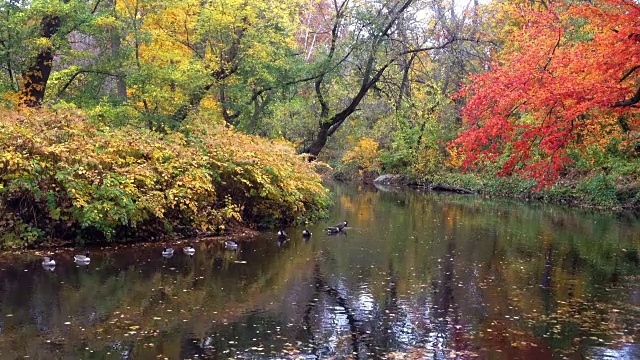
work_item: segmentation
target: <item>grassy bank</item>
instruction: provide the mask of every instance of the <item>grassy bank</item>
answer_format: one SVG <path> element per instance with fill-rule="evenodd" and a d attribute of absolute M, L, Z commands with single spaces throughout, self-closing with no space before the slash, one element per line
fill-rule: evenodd
<path fill-rule="evenodd" d="M 425 182 L 438 183 L 444 183 L 466 188 L 487 196 L 498 196 L 531 200 L 589 208 L 614 211 L 640 211 L 640 185 L 631 178 L 600 175 L 572 180 L 565 179 L 552 186 L 538 190 L 535 180 L 510 177 L 494 177 L 486 175 L 476 174 L 449 173 L 434 175 Z"/>
<path fill-rule="evenodd" d="M 192 234 L 196 232 L 221 232 L 232 223 L 253 226 L 287 223 L 320 215 L 328 204 L 327 194 L 312 166 L 296 154 L 288 143 L 268 140 L 194 122 L 184 124 L 179 131 L 156 132 L 133 126 L 114 127 L 89 120 L 82 112 L 75 110 L 1 110 L 0 116 L 0 248 L 35 246 L 53 238 L 87 242 L 141 237 L 152 238 L 168 234 Z"/>

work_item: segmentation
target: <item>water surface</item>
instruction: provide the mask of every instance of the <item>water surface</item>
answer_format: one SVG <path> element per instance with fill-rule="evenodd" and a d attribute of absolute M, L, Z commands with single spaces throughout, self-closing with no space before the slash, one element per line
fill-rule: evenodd
<path fill-rule="evenodd" d="M 0 254 L 0 358 L 63 359 L 224 359 L 345 358 L 514 359 L 581 358 L 640 359 L 639 331 L 640 315 L 640 222 L 637 218 L 593 213 L 552 206 L 410 191 L 387 192 L 374 189 L 335 186 L 335 206 L 328 221 L 308 227 L 314 235 L 306 242 L 300 234 L 302 228 L 287 229 L 292 239 L 281 244 L 274 233 L 266 233 L 249 242 L 241 242 L 238 251 L 227 251 L 216 241 L 195 239 L 196 255 L 190 258 L 179 251 L 169 259 L 161 257 L 162 244 L 133 245 L 91 250 L 90 266 L 74 265 L 72 250 L 54 253 L 58 265 L 52 271 L 44 270 L 37 255 Z M 321 229 L 348 219 L 347 233 L 328 237 Z"/>

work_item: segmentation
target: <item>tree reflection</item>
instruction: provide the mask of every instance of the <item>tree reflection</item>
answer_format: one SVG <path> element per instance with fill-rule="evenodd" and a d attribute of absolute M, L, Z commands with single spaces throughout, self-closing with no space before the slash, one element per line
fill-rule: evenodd
<path fill-rule="evenodd" d="M 159 257 L 157 244 L 114 251 L 92 250 L 92 265 L 86 269 L 72 266 L 72 253 L 59 252 L 55 271 L 41 269 L 39 257 L 0 256 L 0 357 L 65 358 L 194 358 L 281 358 L 312 355 L 318 358 L 384 358 L 393 353 L 414 358 L 482 357 L 489 358 L 543 358 L 607 353 L 632 342 L 639 316 L 638 261 L 640 225 L 602 215 L 578 213 L 567 210 L 464 197 L 400 192 L 389 193 L 338 187 L 332 220 L 349 219 L 349 236 L 332 237 L 322 234 L 323 224 L 315 224 L 313 242 L 296 235 L 281 248 L 269 233 L 253 242 L 242 242 L 239 251 L 225 251 L 218 242 L 200 242 L 193 258 L 180 253 L 167 260 Z"/>

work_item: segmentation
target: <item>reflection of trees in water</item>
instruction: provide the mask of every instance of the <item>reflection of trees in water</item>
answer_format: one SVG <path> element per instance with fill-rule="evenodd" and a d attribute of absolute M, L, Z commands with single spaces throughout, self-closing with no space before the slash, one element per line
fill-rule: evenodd
<path fill-rule="evenodd" d="M 362 358 L 381 358 L 392 349 L 407 349 L 414 345 L 428 347 L 434 358 L 447 358 L 449 350 L 478 350 L 477 342 L 474 346 L 465 332 L 471 327 L 475 329 L 490 328 L 496 319 L 495 336 L 487 336 L 489 344 L 511 347 L 509 330 L 504 315 L 535 310 L 539 304 L 551 314 L 559 292 L 566 292 L 565 296 L 579 296 L 585 290 L 573 288 L 576 276 L 587 277 L 594 264 L 584 260 L 609 256 L 592 251 L 592 243 L 580 239 L 573 232 L 594 231 L 573 215 L 565 213 L 540 213 L 540 209 L 523 213 L 498 206 L 488 210 L 480 204 L 427 203 L 410 198 L 401 205 L 421 215 L 417 217 L 394 218 L 398 200 L 391 196 L 392 211 L 375 214 L 379 218 L 389 218 L 395 229 L 426 230 L 428 240 L 432 231 L 436 238 L 426 245 L 416 240 L 383 243 L 384 248 L 368 257 L 355 257 L 353 253 L 332 252 L 337 259 L 318 259 L 314 260 L 311 292 L 299 293 L 297 302 L 306 304 L 301 315 L 302 324 L 297 338 L 310 345 L 305 350 L 319 357 L 357 355 Z M 370 233 L 383 233 L 387 228 L 370 219 L 371 209 L 387 195 L 363 196 L 342 194 L 339 219 L 355 217 L 364 208 L 359 221 L 372 221 Z M 406 269 L 410 266 L 422 265 L 431 261 L 428 254 L 440 260 L 438 270 L 429 274 L 432 287 L 409 296 L 406 286 L 417 280 Z M 381 271 L 380 260 L 388 261 L 386 276 L 366 275 L 363 279 L 354 281 L 357 274 L 343 275 L 372 263 Z M 367 289 L 373 293 L 363 301 L 363 288 L 375 284 L 385 292 Z M 621 268 L 614 262 L 602 262 L 615 273 Z M 610 226 L 597 227 L 597 233 L 615 231 Z M 406 238 L 408 233 L 389 233 L 390 238 Z M 519 303 L 512 302 L 512 294 L 526 300 Z M 348 240 L 357 242 L 359 234 L 357 230 Z M 479 283 L 493 287 L 488 292 Z M 616 244 L 604 244 L 607 251 Z M 550 219 L 556 219 L 552 224 L 543 224 Z M 353 282 L 347 283 L 340 276 L 344 276 Z M 425 253 L 424 247 L 434 254 Z"/>
<path fill-rule="evenodd" d="M 383 358 L 393 348 L 408 344 L 407 333 L 415 332 L 415 326 L 403 307 L 399 306 L 398 281 L 392 263 L 389 263 L 385 287 L 388 291 L 378 303 L 371 294 L 362 294 L 357 291 L 341 290 L 331 285 L 321 270 L 320 264 L 316 262 L 313 275 L 315 288 L 307 305 L 303 319 L 304 327 L 313 344 L 311 350 L 313 354 L 321 358 L 329 355 L 346 356 L 351 354 L 359 358 Z M 327 337 L 333 337 L 337 333 L 343 332 L 350 338 L 350 349 L 327 349 L 326 344 L 331 343 Z M 335 324 L 336 313 L 344 315 L 346 322 L 342 328 L 338 327 L 327 333 L 325 327 L 329 324 Z M 336 350 L 342 350 L 347 352 L 336 354 Z M 420 338 L 409 334 L 411 339 Z"/>
<path fill-rule="evenodd" d="M 265 340 L 265 353 L 282 350 L 289 342 L 318 357 L 346 357 L 355 352 L 361 358 L 383 358 L 389 351 L 425 347 L 433 358 L 447 357 L 449 349 L 464 350 L 486 345 L 511 347 L 510 326 L 504 315 L 522 315 L 534 311 L 552 316 L 560 312 L 558 302 L 579 299 L 610 301 L 621 293 L 625 301 L 638 303 L 638 287 L 634 285 L 617 292 L 598 291 L 597 287 L 628 284 L 628 276 L 638 272 L 637 226 L 614 224 L 605 217 L 582 217 L 570 213 L 495 202 L 482 202 L 469 198 L 452 201 L 431 195 L 368 193 L 342 193 L 343 206 L 335 210 L 336 221 L 356 219 L 349 236 L 325 237 L 314 229 L 314 237 L 308 243 L 297 237 L 279 249 L 273 236 L 267 239 L 272 249 L 257 243 L 242 244 L 242 252 L 224 251 L 219 244 L 202 245 L 193 259 L 177 254 L 171 259 L 161 260 L 157 251 L 98 256 L 89 269 L 59 265 L 54 272 L 36 271 L 23 272 L 19 264 L 0 272 L 0 314 L 13 313 L 13 318 L 0 317 L 0 327 L 5 343 L 26 350 L 29 335 L 66 337 L 70 341 L 57 347 L 63 352 L 77 354 L 75 345 L 85 344 L 132 354 L 132 358 L 154 357 L 165 350 L 168 357 L 232 357 L 234 353 L 221 353 L 232 348 L 236 355 L 257 344 L 251 339 L 264 336 L 266 331 L 280 326 L 282 338 Z M 131 325 L 140 325 L 142 329 L 159 329 L 159 336 L 132 340 L 123 336 Z M 532 331 L 520 338 L 543 346 L 545 341 Z M 543 319 L 535 327 L 545 333 L 554 325 Z M 100 340 L 94 330 L 105 327 L 107 332 Z M 466 335 L 472 330 L 477 338 L 471 342 Z M 70 316 L 74 326 L 61 326 Z M 156 348 L 144 347 L 145 342 L 155 342 Z M 478 334 L 493 326 L 494 333 Z M 84 334 L 75 327 L 86 326 Z M 122 323 L 121 313 L 126 315 L 126 323 Z M 239 266 L 237 260 L 248 262 Z"/>

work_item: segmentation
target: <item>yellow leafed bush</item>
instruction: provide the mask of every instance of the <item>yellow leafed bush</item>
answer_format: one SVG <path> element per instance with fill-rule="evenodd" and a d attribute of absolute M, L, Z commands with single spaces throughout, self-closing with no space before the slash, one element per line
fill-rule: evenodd
<path fill-rule="evenodd" d="M 312 217 L 322 212 L 327 203 L 327 194 L 312 166 L 297 155 L 288 143 L 270 141 L 221 128 L 209 129 L 195 122 L 186 125 L 182 132 L 159 133 L 132 127 L 115 128 L 92 123 L 79 111 L 21 110 L 0 110 L 0 233 L 4 234 L 0 247 L 22 246 L 52 237 L 83 237 L 84 241 L 111 239 L 117 236 L 136 236 L 188 230 L 217 231 L 234 222 L 253 224 L 292 220 L 301 216 Z"/>
<path fill-rule="evenodd" d="M 378 147 L 379 145 L 375 140 L 365 137 L 358 141 L 355 147 L 344 155 L 342 160 L 346 163 L 352 163 L 356 164 L 359 170 L 371 172 L 379 170 L 380 166 L 379 153 Z"/>

